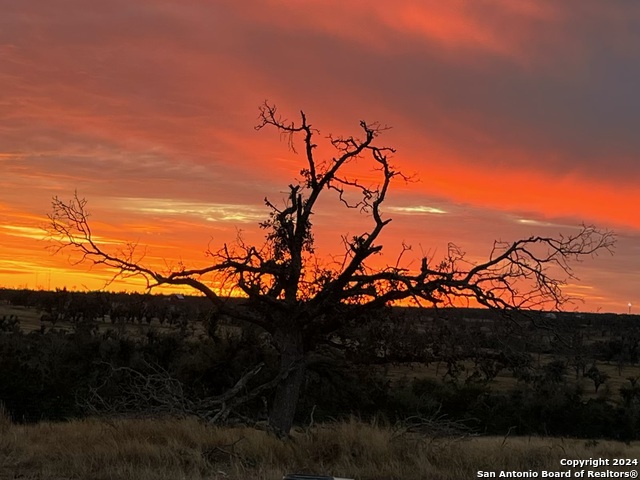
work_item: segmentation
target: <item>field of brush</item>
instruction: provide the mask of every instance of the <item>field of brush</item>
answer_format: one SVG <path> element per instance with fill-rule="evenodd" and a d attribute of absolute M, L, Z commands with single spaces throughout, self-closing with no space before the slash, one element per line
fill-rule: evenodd
<path fill-rule="evenodd" d="M 531 354 L 537 369 L 556 361 L 564 362 L 566 370 L 563 374 L 566 383 L 575 386 L 581 390 L 586 398 L 598 398 L 598 395 L 618 399 L 620 390 L 640 379 L 640 318 L 630 315 L 596 314 L 565 314 L 560 320 L 544 318 L 544 329 L 527 329 L 524 333 L 518 328 L 507 333 L 496 328 L 497 323 L 509 323 L 508 319 L 482 318 L 483 312 L 475 310 L 460 310 L 450 315 L 449 334 L 445 341 L 452 347 L 466 348 L 469 337 L 479 332 L 486 337 L 497 336 L 504 338 L 509 337 L 509 343 L 516 339 L 517 347 Z M 427 379 L 437 381 L 447 378 L 447 363 L 445 359 L 437 358 L 428 362 L 396 361 L 382 362 L 377 366 L 391 381 L 398 382 Z M 19 319 L 20 330 L 27 333 L 54 327 L 62 331 L 73 331 L 74 325 L 67 320 L 60 320 L 54 325 L 41 319 L 47 316 L 47 309 L 41 307 L 0 304 L 0 319 Z M 140 321 L 122 322 L 116 326 L 131 336 L 143 336 L 147 331 L 170 332 L 178 328 L 154 318 L 147 322 Z M 509 369 L 503 369 L 485 383 L 494 391 L 506 391 L 515 387 L 518 381 Z M 466 382 L 476 368 L 472 360 L 460 356 L 452 359 L 458 367 L 459 381 Z M 107 314 L 102 319 L 93 321 L 96 332 L 105 332 L 115 327 Z M 204 334 L 206 329 L 201 320 L 189 318 L 190 333 L 195 336 Z M 596 366 L 604 382 L 596 388 L 595 382 L 585 374 L 592 365 Z M 238 334 L 240 329 L 232 325 L 220 324 L 218 328 L 218 334 Z M 528 339 L 524 342 L 517 342 L 518 337 Z M 399 332 L 406 335 L 408 331 Z"/>
<path fill-rule="evenodd" d="M 327 372 L 313 372 L 301 401 L 298 425 L 289 440 L 280 440 L 259 428 L 210 426 L 195 418 L 78 418 L 78 413 L 65 417 L 64 406 L 73 404 L 75 388 L 91 376 L 79 354 L 96 357 L 86 361 L 134 361 L 139 347 L 187 385 L 190 378 L 235 367 L 239 376 L 245 367 L 236 363 L 234 351 L 248 362 L 259 344 L 233 340 L 242 336 L 241 327 L 221 320 L 213 333 L 207 329 L 203 299 L 115 295 L 99 309 L 85 302 L 89 295 L 65 292 L 18 292 L 30 301 L 0 303 L 0 330 L 3 337 L 0 394 L 8 381 L 43 399 L 41 421 L 5 412 L 0 415 L 0 478 L 51 479 L 280 479 L 284 473 L 314 473 L 361 479 L 442 479 L 483 478 L 478 472 L 520 472 L 567 471 L 560 459 L 639 458 L 638 430 L 640 426 L 640 323 L 637 316 L 605 314 L 552 314 L 540 312 L 523 318 L 502 318 L 491 312 L 469 309 L 449 309 L 442 311 L 400 309 L 369 327 L 349 332 L 359 340 L 347 360 L 343 377 L 327 377 Z M 430 420 L 429 428 L 416 429 L 397 419 L 413 415 L 421 422 Z M 45 421 L 48 412 L 61 412 L 56 418 L 75 418 L 60 422 Z M 56 390 L 56 377 L 69 382 L 67 390 Z M 341 395 L 354 395 L 343 401 L 321 403 Z M 27 376 L 10 372 L 26 365 Z M 213 359 L 211 348 L 227 352 Z M 70 368 L 76 368 L 73 381 L 67 379 Z M 594 420 L 594 434 L 584 427 Z M 12 398 L 15 409 L 20 407 L 20 398 Z M 625 439 L 623 443 L 602 438 Z M 4 388 L 4 396 L 15 390 Z M 551 431 L 562 423 L 562 430 Z"/>

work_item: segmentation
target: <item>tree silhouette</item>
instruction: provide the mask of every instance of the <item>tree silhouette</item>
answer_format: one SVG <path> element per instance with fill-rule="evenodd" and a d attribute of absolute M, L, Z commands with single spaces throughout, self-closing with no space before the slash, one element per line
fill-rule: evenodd
<path fill-rule="evenodd" d="M 222 315 L 260 327 L 269 334 L 280 356 L 280 371 L 271 405 L 270 424 L 275 431 L 286 433 L 292 426 L 309 354 L 322 345 L 336 345 L 334 334 L 343 326 L 364 318 L 395 302 L 412 301 L 420 305 L 451 305 L 460 299 L 499 309 L 559 308 L 568 300 L 561 288 L 565 280 L 574 276 L 568 262 L 605 250 L 611 251 L 614 241 L 613 233 L 584 225 L 576 235 L 553 237 L 536 236 L 511 242 L 496 241 L 487 260 L 481 263 L 469 262 L 460 248 L 451 243 L 443 260 L 435 264 L 425 257 L 415 269 L 403 264 L 403 255 L 409 247 L 404 246 L 395 264 L 384 267 L 371 266 L 370 258 L 383 249 L 377 238 L 392 220 L 384 215 L 382 208 L 393 180 L 406 178 L 389 162 L 394 149 L 376 144 L 385 127 L 360 121 L 361 137 L 329 137 L 328 141 L 335 151 L 335 156 L 324 160 L 316 158 L 318 132 L 301 111 L 299 122 L 288 121 L 280 116 L 275 106 L 265 103 L 260 109 L 258 129 L 272 127 L 286 138 L 293 152 L 301 140 L 304 158 L 300 181 L 288 185 L 288 198 L 282 206 L 265 199 L 269 214 L 259 226 L 267 232 L 264 243 L 257 246 L 247 244 L 242 239 L 207 252 L 212 262 L 207 268 L 190 269 L 183 266 L 176 270 L 160 272 L 146 266 L 135 245 L 131 244 L 116 251 L 107 250 L 92 235 L 85 200 L 76 195 L 67 203 L 55 197 L 48 227 L 57 251 L 70 248 L 80 253 L 78 261 L 107 266 L 116 270 L 118 276 L 140 275 L 146 279 L 149 288 L 161 285 L 186 285 L 204 294 Z M 315 256 L 312 218 L 320 198 L 334 192 L 345 208 L 367 217 L 369 228 L 357 235 L 343 238 L 344 252 L 325 261 Z M 378 183 L 372 186 L 347 175 L 347 169 L 357 160 L 360 169 L 366 161 L 378 176 Z M 241 291 L 242 300 L 229 302 L 227 292 L 213 287 L 203 277 L 215 274 Z"/>

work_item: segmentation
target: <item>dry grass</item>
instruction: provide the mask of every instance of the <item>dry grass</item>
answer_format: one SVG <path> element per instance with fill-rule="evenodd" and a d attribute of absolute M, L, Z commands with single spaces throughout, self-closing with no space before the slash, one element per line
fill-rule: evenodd
<path fill-rule="evenodd" d="M 109 421 L 93 419 L 63 423 L 44 423 L 27 426 L 10 424 L 5 414 L 0 416 L 0 478 L 45 479 L 143 480 L 206 479 L 280 479 L 284 473 L 300 472 L 337 475 L 363 480 L 392 479 L 415 480 L 428 478 L 434 480 L 475 478 L 477 470 L 567 470 L 559 465 L 560 458 L 586 459 L 591 457 L 614 458 L 640 458 L 640 445 L 546 438 L 493 438 L 437 439 L 397 434 L 391 427 L 367 424 L 354 420 L 341 423 L 323 425 L 294 433 L 292 440 L 282 441 L 263 431 L 249 428 L 219 428 L 206 426 L 192 419 L 120 420 Z"/>

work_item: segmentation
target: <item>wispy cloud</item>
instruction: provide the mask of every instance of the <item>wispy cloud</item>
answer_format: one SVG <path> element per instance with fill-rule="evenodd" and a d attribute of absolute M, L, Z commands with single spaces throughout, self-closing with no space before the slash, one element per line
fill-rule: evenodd
<path fill-rule="evenodd" d="M 517 218 L 515 221 L 520 224 L 533 226 L 538 227 L 550 227 L 564 229 L 564 230 L 569 229 L 574 229 L 579 228 L 579 225 L 570 225 L 559 223 L 552 222 L 541 220 L 525 218 Z"/>
<path fill-rule="evenodd" d="M 0 225 L 0 228 L 3 229 L 5 234 L 19 237 L 28 238 L 39 240 L 45 239 L 46 233 L 43 229 L 39 228 L 25 226 L 9 225 Z"/>
<path fill-rule="evenodd" d="M 419 205 L 415 206 L 396 206 L 390 205 L 385 207 L 385 209 L 391 212 L 395 213 L 411 215 L 414 214 L 445 214 L 449 212 L 440 208 L 428 206 Z"/>
<path fill-rule="evenodd" d="M 189 216 L 198 217 L 213 222 L 238 222 L 242 223 L 253 222 L 264 219 L 264 210 L 251 205 L 231 204 L 202 203 L 168 199 L 155 198 L 121 198 L 117 200 L 122 209 L 145 214 L 172 216 Z"/>

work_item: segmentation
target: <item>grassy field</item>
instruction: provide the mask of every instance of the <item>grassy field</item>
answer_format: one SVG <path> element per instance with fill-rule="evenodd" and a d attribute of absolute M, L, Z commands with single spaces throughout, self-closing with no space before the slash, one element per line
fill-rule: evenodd
<path fill-rule="evenodd" d="M 640 444 L 533 437 L 529 438 L 505 437 L 432 438 L 400 433 L 391 427 L 367 424 L 354 420 L 340 423 L 319 425 L 307 430 L 298 430 L 290 440 L 282 441 L 263 431 L 244 427 L 232 428 L 209 427 L 191 419 L 137 420 L 107 420 L 90 419 L 65 423 L 42 423 L 34 425 L 12 425 L 5 416 L 0 423 L 0 479 L 12 478 L 49 480 L 76 479 L 111 480 L 128 479 L 151 480 L 200 479 L 257 480 L 277 480 L 287 472 L 326 474 L 365 480 L 399 479 L 406 480 L 457 480 L 477 477 L 477 471 L 567 471 L 560 463 L 560 459 L 619 458 L 640 458 Z"/>
<path fill-rule="evenodd" d="M 582 377 L 576 378 L 574 372 L 569 372 L 565 377 L 565 381 L 570 385 L 581 385 L 586 399 L 595 398 L 606 393 L 607 397 L 615 400 L 619 398 L 619 391 L 621 386 L 630 384 L 628 378 L 634 378 L 640 376 L 640 365 L 626 365 L 620 369 L 618 365 L 598 361 L 598 369 L 610 377 L 596 392 L 594 384 L 590 379 Z M 427 379 L 438 380 L 442 378 L 442 368 L 438 369 L 436 362 L 428 365 L 420 364 L 410 364 L 388 365 L 383 368 L 388 378 L 394 381 L 398 381 L 418 379 Z M 498 374 L 488 385 L 493 391 L 507 391 L 514 388 L 519 382 L 506 370 Z M 541 355 L 539 360 L 542 366 L 558 358 L 552 355 Z M 465 362 L 471 372 L 471 362 Z"/>
<path fill-rule="evenodd" d="M 20 321 L 20 327 L 23 331 L 28 332 L 40 329 L 40 320 L 42 312 L 34 308 L 20 306 L 0 305 L 0 318 L 5 317 L 9 317 L 13 315 L 18 317 Z"/>
<path fill-rule="evenodd" d="M 20 306 L 0 305 L 0 318 L 4 317 L 8 318 L 12 315 L 18 316 L 20 323 L 20 330 L 26 333 L 40 330 L 42 325 L 41 318 L 44 312 L 36 308 Z M 175 331 L 177 327 L 172 327 L 166 324 L 162 325 L 154 318 L 151 324 L 145 323 L 125 324 L 120 327 L 126 329 L 127 333 L 133 336 L 146 333 L 149 330 L 154 330 L 160 332 L 166 332 Z M 73 327 L 69 322 L 59 321 L 54 326 L 49 322 L 44 322 L 47 329 L 54 328 L 58 330 L 72 331 Z M 108 321 L 96 321 L 95 324 L 100 332 L 114 329 L 119 327 Z M 190 322 L 194 335 L 205 334 L 205 329 L 201 322 Z M 226 327 L 230 329 L 234 327 Z"/>

